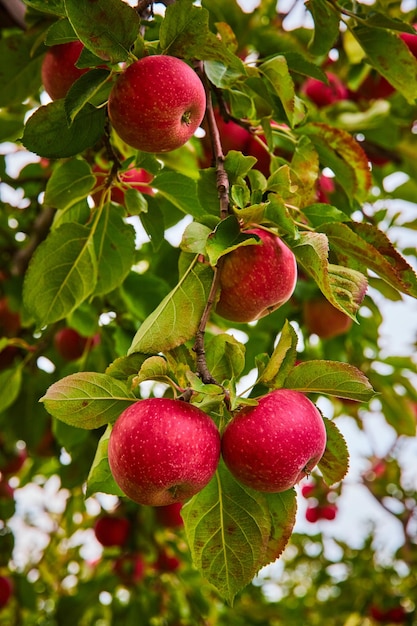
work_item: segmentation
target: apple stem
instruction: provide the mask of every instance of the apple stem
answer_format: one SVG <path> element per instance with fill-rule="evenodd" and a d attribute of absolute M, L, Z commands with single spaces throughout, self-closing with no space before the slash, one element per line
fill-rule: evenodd
<path fill-rule="evenodd" d="M 205 330 L 216 295 L 219 285 L 219 280 L 220 274 L 219 265 L 214 268 L 213 280 L 207 300 L 196 334 L 193 349 L 196 355 L 196 360 L 197 372 L 204 384 L 215 384 L 221 386 L 214 378 L 211 374 L 208 368 L 205 356 L 205 349 L 204 342 Z"/>

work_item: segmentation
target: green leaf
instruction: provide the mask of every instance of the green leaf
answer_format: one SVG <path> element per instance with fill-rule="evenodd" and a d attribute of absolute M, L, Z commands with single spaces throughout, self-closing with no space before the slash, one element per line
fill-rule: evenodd
<path fill-rule="evenodd" d="M 87 196 L 95 184 L 95 179 L 87 162 L 81 159 L 72 159 L 61 163 L 52 171 L 52 174 L 47 183 L 44 198 L 45 205 L 53 207 L 59 210 L 62 210 L 72 206 Z"/>
<path fill-rule="evenodd" d="M 64 0 L 25 0 L 25 4 L 35 9 L 48 14 L 60 16 L 64 16 L 65 14 Z"/>
<path fill-rule="evenodd" d="M 307 393 L 317 393 L 330 395 L 342 398 L 366 402 L 376 394 L 366 376 L 357 368 L 347 363 L 323 360 L 303 361 L 292 369 L 285 381 L 285 387 Z"/>
<path fill-rule="evenodd" d="M 11 367 L 0 371 L 0 413 L 6 410 L 10 406 L 12 405 L 19 395 L 22 383 L 22 367 L 19 366 L 15 367 Z"/>
<path fill-rule="evenodd" d="M 309 48 L 312 54 L 316 56 L 326 56 L 339 36 L 339 25 L 340 17 L 337 10 L 325 0 L 307 0 L 306 7 L 311 13 L 314 21 L 315 27 L 312 32 L 313 34 L 309 44 Z"/>
<path fill-rule="evenodd" d="M 294 83 L 289 71 L 285 56 L 280 55 L 272 58 L 263 63 L 259 67 L 259 71 L 263 74 L 267 81 L 268 88 L 273 94 L 278 96 L 282 104 L 290 126 L 293 127 L 301 123 L 305 116 L 305 106 L 295 93 Z"/>
<path fill-rule="evenodd" d="M 129 353 L 140 352 L 147 354 L 153 354 L 175 348 L 194 336 L 197 330 L 208 296 L 212 282 L 213 273 L 210 267 L 199 262 L 195 259 L 172 291 L 166 296 L 155 310 L 143 323 L 134 337 Z"/>
<path fill-rule="evenodd" d="M 186 228 L 183 234 L 180 246 L 182 251 L 197 254 L 205 254 L 206 248 L 206 244 L 208 237 L 212 231 L 206 226 L 197 222 L 191 222 Z"/>
<path fill-rule="evenodd" d="M 134 353 L 128 356 L 123 356 L 116 359 L 106 367 L 105 373 L 114 378 L 124 381 L 131 377 L 136 376 L 147 356 L 139 353 Z"/>
<path fill-rule="evenodd" d="M 109 71 L 104 69 L 96 68 L 98 69 L 92 69 L 78 78 L 70 88 L 65 98 L 65 109 L 68 125 L 71 125 L 75 118 L 88 103 L 92 103 L 96 106 L 103 104 L 108 98 L 111 87 L 109 80 Z"/>
<path fill-rule="evenodd" d="M 97 109 L 88 103 L 75 118 L 72 125 L 68 128 L 64 100 L 57 100 L 37 109 L 27 121 L 22 140 L 23 145 L 29 150 L 43 157 L 50 158 L 63 158 L 77 155 L 93 145 L 100 139 L 104 132 L 106 115 L 104 109 Z"/>
<path fill-rule="evenodd" d="M 385 234 L 374 226 L 370 224 L 349 222 L 348 224 L 325 224 L 319 229 L 326 234 L 341 263 L 351 267 L 365 271 L 371 269 L 390 285 L 402 292 L 417 298 L 417 276 L 414 270 L 397 250 Z"/>
<path fill-rule="evenodd" d="M 165 226 L 164 220 L 164 216 L 161 210 L 158 202 L 155 198 L 148 196 L 147 201 L 148 208 L 147 212 L 141 212 L 139 215 L 142 225 L 150 239 L 153 250 L 158 251 L 163 242 Z"/>
<path fill-rule="evenodd" d="M 258 379 L 256 383 L 260 383 L 277 388 L 281 387 L 289 371 L 293 368 L 296 358 L 296 350 L 298 339 L 296 332 L 287 319 L 281 332 L 279 340 L 269 360 Z"/>
<path fill-rule="evenodd" d="M 417 61 L 406 45 L 398 35 L 384 29 L 378 28 L 371 28 L 361 25 L 352 29 L 352 33 L 366 54 L 368 62 L 398 90 L 410 104 L 414 104 L 417 97 Z"/>
<path fill-rule="evenodd" d="M 237 483 L 221 461 L 216 475 L 206 487 L 182 508 L 182 515 L 194 565 L 209 582 L 214 585 L 222 596 L 231 604 L 237 592 L 249 583 L 264 563 L 266 556 L 266 547 L 273 531 L 266 496 Z"/>
<path fill-rule="evenodd" d="M 69 20 L 78 37 L 87 48 L 100 58 L 116 63 L 128 60 L 130 51 L 139 33 L 140 19 L 138 13 L 126 3 L 120 2 L 120 0 L 100 0 L 100 2 L 79 2 L 79 0 L 65 0 L 65 9 Z"/>
<path fill-rule="evenodd" d="M 268 504 L 272 524 L 272 528 L 267 547 L 264 565 L 274 561 L 279 558 L 290 539 L 295 522 L 297 509 L 296 493 L 294 489 L 290 489 L 284 492 L 273 494 L 265 494 Z"/>
<path fill-rule="evenodd" d="M 59 45 L 73 41 L 77 39 L 77 36 L 74 31 L 68 19 L 60 19 L 52 24 L 49 28 L 46 34 L 44 42 L 47 46 Z"/>
<path fill-rule="evenodd" d="M 355 316 L 366 292 L 367 286 L 367 279 L 362 273 L 342 266 L 328 263 L 328 238 L 321 233 L 301 233 L 299 240 L 292 249 L 298 261 L 306 272 L 311 275 L 327 299 L 337 308 L 355 320 Z"/>
<path fill-rule="evenodd" d="M 141 366 L 137 376 L 135 376 L 132 384 L 136 386 L 145 381 L 152 380 L 167 383 L 169 384 L 170 380 L 168 375 L 169 371 L 167 360 L 161 356 L 151 356 L 146 359 Z"/>
<path fill-rule="evenodd" d="M 39 326 L 55 322 L 63 318 L 70 313 L 94 291 L 96 280 L 96 260 L 90 230 L 84 226 L 73 223 L 64 223 L 58 229 L 51 231 L 46 239 L 38 247 L 32 258 L 24 280 L 23 291 L 23 302 L 28 313 L 34 317 Z"/>
<path fill-rule="evenodd" d="M 207 240 L 206 249 L 209 260 L 212 266 L 216 265 L 220 257 L 241 246 L 250 245 L 256 245 L 261 241 L 254 235 L 241 232 L 239 222 L 236 216 L 232 215 L 219 222 L 213 233 Z"/>
<path fill-rule="evenodd" d="M 33 49 L 38 34 L 29 36 L 27 33 L 14 33 L 8 36 L 3 36 L 6 31 L 2 30 L 2 38 L 0 40 L 0 57 L 1 61 L 0 68 L 0 107 L 7 107 L 14 104 L 18 105 L 34 94 L 39 88 L 41 84 L 41 76 L 40 72 L 41 66 L 43 60 L 42 47 Z"/>
<path fill-rule="evenodd" d="M 325 452 L 318 465 L 325 482 L 329 486 L 341 481 L 345 476 L 349 468 L 349 455 L 347 446 L 343 436 L 340 432 L 335 423 L 323 417 L 326 430 L 327 439 Z"/>
<path fill-rule="evenodd" d="M 315 203 L 303 208 L 303 213 L 308 219 L 311 225 L 315 228 L 319 229 L 324 224 L 335 222 L 345 222 L 349 221 L 348 216 L 342 211 L 331 205 L 323 203 Z"/>
<path fill-rule="evenodd" d="M 135 231 L 132 225 L 126 224 L 119 209 L 107 203 L 102 209 L 93 237 L 94 244 L 97 261 L 97 282 L 92 294 L 97 295 L 108 293 L 120 285 L 129 273 L 135 259 Z"/>
<path fill-rule="evenodd" d="M 158 189 L 158 192 L 184 213 L 191 215 L 197 219 L 202 217 L 205 213 L 200 204 L 197 193 L 197 185 L 196 181 L 178 172 L 168 171 L 160 174 L 153 179 L 152 183 L 152 187 Z"/>
<path fill-rule="evenodd" d="M 245 364 L 245 346 L 232 336 L 225 333 L 213 336 L 206 344 L 206 360 L 209 371 L 215 379 L 220 382 L 234 378 L 237 379 L 243 371 Z"/>
<path fill-rule="evenodd" d="M 109 425 L 99 441 L 94 459 L 87 479 L 86 498 L 96 493 L 105 493 L 115 495 L 120 497 L 124 495 L 113 478 L 108 461 L 108 444 L 111 432 L 111 426 Z"/>
<path fill-rule="evenodd" d="M 40 401 L 44 403 L 46 409 L 51 415 L 65 423 L 75 427 L 86 429 L 95 429 L 109 423 L 114 423 L 121 413 L 137 399 L 133 393 L 129 391 L 124 383 L 106 374 L 91 372 L 80 372 L 65 377 L 50 386 Z"/>

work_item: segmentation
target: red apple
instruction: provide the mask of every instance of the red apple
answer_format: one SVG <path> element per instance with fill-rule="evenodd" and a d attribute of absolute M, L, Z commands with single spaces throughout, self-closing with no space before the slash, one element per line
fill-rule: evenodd
<path fill-rule="evenodd" d="M 334 520 L 336 517 L 338 509 L 336 505 L 337 504 L 329 504 L 322 507 L 320 507 L 320 517 L 324 519 L 330 520 Z"/>
<path fill-rule="evenodd" d="M 306 508 L 305 514 L 306 520 L 311 523 L 316 523 L 320 518 L 320 514 L 319 507 L 317 506 L 310 506 Z"/>
<path fill-rule="evenodd" d="M 303 318 L 307 331 L 311 334 L 315 334 L 324 339 L 330 339 L 348 332 L 352 325 L 353 321 L 349 316 L 335 307 L 325 298 L 320 296 L 303 302 Z"/>
<path fill-rule="evenodd" d="M 19 332 L 21 326 L 21 322 L 19 313 L 14 311 L 10 309 L 10 307 L 7 297 L 0 298 L 0 336 L 13 337 Z"/>
<path fill-rule="evenodd" d="M 113 572 L 119 577 L 123 584 L 128 586 L 136 584 L 143 579 L 145 572 L 145 564 L 142 555 L 133 553 L 131 554 L 124 554 L 116 559 L 113 565 Z"/>
<path fill-rule="evenodd" d="M 122 546 L 126 543 L 129 536 L 131 526 L 129 520 L 126 518 L 118 516 L 104 515 L 96 520 L 94 526 L 94 530 L 96 538 L 104 547 L 118 546 Z"/>
<path fill-rule="evenodd" d="M 216 307 L 216 312 L 226 319 L 237 322 L 249 322 L 260 318 L 272 312 L 288 301 L 294 290 L 297 278 L 297 268 L 295 256 L 279 237 L 259 228 L 255 228 L 244 232 L 257 235 L 262 242 L 258 245 L 250 245 L 239 247 L 225 256 L 220 272 L 220 295 Z"/>
<path fill-rule="evenodd" d="M 79 41 L 72 42 L 51 46 L 45 55 L 42 65 L 41 72 L 43 85 L 46 91 L 53 101 L 65 97 L 72 84 L 82 75 L 87 72 L 89 68 L 78 69 L 75 65 L 79 58 L 84 45 Z"/>
<path fill-rule="evenodd" d="M 18 473 L 22 467 L 28 456 L 26 448 L 17 448 L 17 447 L 10 451 L 3 448 L 3 446 L 0 446 L 0 456 L 1 462 L 0 469 L 0 473 L 6 476 L 10 476 Z"/>
<path fill-rule="evenodd" d="M 205 487 L 214 475 L 218 464 L 220 453 L 220 436 L 214 421 L 206 414 L 196 407 L 183 401 L 164 398 L 151 398 L 136 402 L 126 409 L 117 420 L 110 435 L 108 453 L 110 468 L 115 480 L 124 493 L 133 500 L 141 504 L 159 506 L 185 501 Z"/>
<path fill-rule="evenodd" d="M 10 485 L 8 481 L 3 479 L 0 476 L 0 500 L 13 500 L 14 498 L 14 488 Z"/>
<path fill-rule="evenodd" d="M 163 506 L 157 507 L 155 510 L 157 518 L 160 524 L 166 527 L 181 527 L 184 523 L 181 515 L 182 503 L 181 502 Z"/>
<path fill-rule="evenodd" d="M 181 563 L 177 556 L 168 553 L 165 549 L 161 549 L 158 554 L 157 559 L 154 564 L 155 569 L 160 572 L 174 572 L 180 567 Z"/>
<path fill-rule="evenodd" d="M 11 578 L 7 576 L 1 575 L 0 578 L 0 609 L 6 606 L 10 600 L 11 596 L 12 596 L 14 587 Z"/>
<path fill-rule="evenodd" d="M 185 144 L 192 136 L 200 124 L 204 116 L 206 103 L 205 89 L 201 81 L 192 68 L 180 59 L 165 55 L 156 55 L 142 58 L 128 66 L 121 74 L 111 91 L 108 104 L 109 117 L 116 132 L 128 145 L 146 152 L 164 152 L 174 150 Z"/>
<path fill-rule="evenodd" d="M 316 490 L 316 486 L 314 483 L 310 483 L 302 486 L 301 493 L 304 498 L 308 498 L 312 496 Z"/>
<path fill-rule="evenodd" d="M 306 80 L 302 88 L 303 93 L 319 107 L 323 107 L 348 98 L 348 90 L 339 77 L 333 73 L 327 72 L 328 85 L 317 79 L 310 77 Z"/>
<path fill-rule="evenodd" d="M 256 490 L 274 493 L 284 491 L 291 488 L 310 472 L 317 464 L 323 455 L 326 444 L 326 432 L 322 416 L 314 404 L 302 392 L 286 389 L 279 389 L 271 392 L 260 399 L 257 406 L 247 406 L 240 410 L 225 428 L 222 438 L 222 454 L 227 467 L 237 480 Z"/>
<path fill-rule="evenodd" d="M 401 33 L 400 37 L 406 44 L 413 56 L 417 58 L 417 34 L 405 33 Z M 414 28 L 416 28 L 417 24 L 413 24 Z"/>
<path fill-rule="evenodd" d="M 152 182 L 153 176 L 144 169 L 138 169 L 132 166 L 125 171 L 119 174 L 120 183 L 125 187 L 130 187 L 138 190 L 139 192 L 150 195 L 155 195 L 153 190 L 150 186 L 142 184 Z M 92 169 L 97 181 L 92 193 L 92 197 L 96 205 L 99 205 L 103 194 L 103 188 L 98 191 L 93 191 L 98 187 L 103 187 L 106 178 L 110 173 L 110 168 L 104 169 L 96 163 Z M 116 203 L 123 205 L 125 204 L 125 191 L 118 186 L 113 185 L 111 191 L 111 200 Z"/>
<path fill-rule="evenodd" d="M 65 327 L 57 331 L 54 337 L 54 344 L 57 351 L 61 357 L 68 361 L 78 360 L 83 354 L 87 346 L 93 347 L 95 345 L 101 340 L 98 334 L 90 338 L 85 337 L 79 334 L 76 330 L 69 327 Z"/>
<path fill-rule="evenodd" d="M 331 202 L 329 194 L 332 194 L 335 190 L 335 183 L 333 178 L 329 177 L 322 173 L 317 182 L 317 202 L 331 204 Z"/>

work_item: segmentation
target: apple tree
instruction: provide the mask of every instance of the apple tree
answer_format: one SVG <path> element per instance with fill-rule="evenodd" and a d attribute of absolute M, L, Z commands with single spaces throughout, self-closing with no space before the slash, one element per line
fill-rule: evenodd
<path fill-rule="evenodd" d="M 417 484 L 403 457 L 416 435 L 417 396 L 415 355 L 387 351 L 382 344 L 385 306 L 394 303 L 399 313 L 417 297 L 414 202 L 416 194 L 417 13 L 396 3 L 311 0 L 285 9 L 280 1 L 220 1 L 26 0 L 0 4 L 0 172 L 2 189 L 0 221 L 0 624 L 149 624 L 153 626 L 245 624 L 340 624 L 417 623 L 413 574 L 416 562 Z M 400 543 L 384 560 L 378 550 L 375 526 L 366 529 L 360 542 L 330 536 L 333 522 L 349 516 L 347 491 L 354 481 L 378 509 L 397 524 Z M 349 470 L 351 452 L 342 428 L 346 422 L 366 444 L 359 472 Z M 384 438 L 390 445 L 375 445 L 368 429 Z"/>

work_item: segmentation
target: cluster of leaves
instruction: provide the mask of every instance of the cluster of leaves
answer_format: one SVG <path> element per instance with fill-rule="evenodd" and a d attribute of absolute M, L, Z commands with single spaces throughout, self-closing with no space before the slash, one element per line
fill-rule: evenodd
<path fill-rule="evenodd" d="M 416 251 L 402 250 L 390 240 L 389 229 L 397 225 L 415 230 L 415 222 L 405 224 L 380 201 L 388 197 L 383 179 L 400 169 L 410 180 L 395 190 L 395 198 L 409 200 L 415 193 L 415 136 L 412 131 L 417 93 L 417 62 L 399 35 L 412 32 L 412 17 L 382 6 L 348 6 L 312 0 L 307 4 L 315 29 L 285 30 L 274 2 L 263 1 L 253 13 L 244 13 L 237 3 L 204 0 L 201 7 L 188 0 L 171 3 L 162 17 L 144 8 L 142 15 L 120 0 L 86 3 L 75 0 L 27 0 L 27 30 L 4 30 L 0 42 L 0 138 L 37 155 L 14 177 L 1 159 L 1 178 L 14 190 L 24 190 L 21 204 L 4 202 L 0 225 L 2 288 L 11 308 L 21 313 L 21 330 L 0 345 L 17 348 L 15 359 L 0 372 L 0 421 L 5 438 L 25 441 L 31 460 L 21 484 L 38 475 L 59 474 L 62 486 L 73 493 L 85 485 L 87 497 L 102 492 L 122 497 L 111 476 L 107 461 L 107 443 L 111 427 L 124 408 L 161 382 L 166 396 L 191 391 L 193 401 L 222 426 L 235 409 L 274 388 L 283 386 L 310 394 L 313 399 L 325 394 L 361 423 L 361 407 L 377 392 L 382 413 L 399 436 L 415 436 L 417 394 L 411 381 L 417 367 L 411 358 L 381 358 L 379 346 L 379 297 L 401 301 L 402 294 L 417 297 L 417 278 L 406 256 Z M 121 65 L 147 52 L 169 54 L 199 64 L 212 94 L 211 105 L 252 131 L 269 158 L 269 170 L 263 172 L 254 157 L 235 148 L 206 166 L 207 142 L 195 138 L 177 151 L 159 156 L 136 152 L 124 145 L 107 124 L 106 102 Z M 291 536 L 296 514 L 295 490 L 270 496 L 243 488 L 221 464 L 216 479 L 184 508 L 185 529 L 194 564 L 230 603 L 259 570 L 281 554 Z M 213 268 L 229 251 L 252 242 L 240 229 L 259 223 L 277 232 L 295 253 L 301 274 L 292 301 L 253 326 L 232 324 L 248 337 L 243 343 L 230 334 L 230 324 L 212 312 L 205 329 L 206 366 L 220 386 L 203 381 L 194 349 L 213 283 Z M 47 47 L 77 39 L 85 45 L 78 66 L 91 69 L 73 84 L 66 98 L 42 105 L 40 69 Z M 90 197 L 96 182 L 93 166 L 102 158 L 118 164 L 120 172 L 133 164 L 152 173 L 155 194 L 145 196 L 135 189 L 125 189 L 124 206 L 110 201 L 110 186 L 93 208 Z M 303 319 L 303 303 L 319 291 L 338 309 L 357 322 L 345 336 L 317 342 L 310 337 Z M 196 613 L 210 615 L 210 590 L 199 594 L 196 576 L 189 567 L 182 583 L 194 592 L 175 592 L 180 611 L 165 618 L 171 623 L 200 623 Z M 350 90 L 350 97 L 320 109 L 301 94 L 307 77 L 325 80 L 331 50 L 331 68 Z M 334 421 L 326 420 L 329 442 L 319 469 L 329 486 L 345 477 L 348 459 L 346 447 Z M 64 363 L 52 340 L 58 328 L 69 325 L 88 338 L 98 333 L 101 341 L 74 363 Z M 361 84 L 374 73 L 385 78 L 395 89 L 389 99 L 361 96 Z M 260 590 L 251 586 L 239 596 L 245 623 L 257 623 L 258 613 L 249 618 L 247 606 L 263 600 Z M 79 578 L 76 591 L 86 590 L 77 610 L 84 614 L 87 602 L 96 602 L 99 586 Z M 333 172 L 334 189 L 326 202 L 317 202 L 322 170 Z M 219 170 L 229 185 L 228 216 L 222 216 L 218 188 Z M 179 247 L 170 244 L 164 233 L 188 216 Z M 248 398 L 236 392 L 240 380 L 256 368 L 258 374 Z M 80 493 L 68 504 L 67 523 L 71 525 L 72 510 L 83 510 Z M 61 590 L 60 620 L 75 595 Z M 152 536 L 150 512 L 143 514 L 144 535 Z M 383 166 L 368 163 L 375 151 L 387 157 Z M 146 242 L 138 246 L 135 235 L 140 228 L 146 233 Z M 357 557 L 344 548 L 354 573 Z M 295 602 L 287 607 L 292 616 L 303 608 Z M 134 617 L 139 604 L 125 609 Z M 59 461 L 63 449 L 70 461 Z M 6 523 L 2 537 L 10 537 Z M 332 577 L 322 585 L 336 584 Z M 306 594 L 314 598 L 312 585 Z"/>

